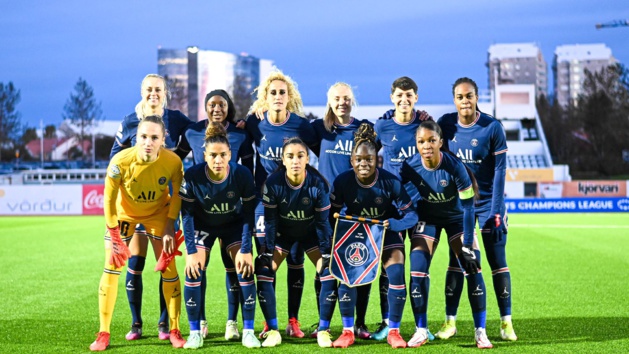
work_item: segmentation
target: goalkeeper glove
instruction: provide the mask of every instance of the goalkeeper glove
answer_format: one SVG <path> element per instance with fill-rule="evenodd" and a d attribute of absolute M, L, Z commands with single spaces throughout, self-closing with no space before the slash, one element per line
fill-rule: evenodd
<path fill-rule="evenodd" d="M 468 274 L 474 274 L 478 273 L 478 269 L 480 269 L 480 263 L 471 245 L 463 245 L 460 255 L 459 254 L 459 259 L 462 264 L 462 266 Z"/>
<path fill-rule="evenodd" d="M 126 261 L 131 255 L 131 253 L 125 243 L 121 238 L 119 225 L 111 229 L 108 225 L 107 228 L 110 237 L 111 243 L 111 254 L 109 262 L 112 265 L 117 268 L 121 268 L 125 265 Z"/>
<path fill-rule="evenodd" d="M 175 257 L 176 256 L 181 256 L 182 252 L 178 250 L 180 246 L 184 241 L 184 237 L 181 230 L 178 230 L 175 235 L 175 245 L 173 253 L 169 254 L 162 249 L 161 254 L 156 265 L 154 270 L 164 272 L 170 264 Z"/>

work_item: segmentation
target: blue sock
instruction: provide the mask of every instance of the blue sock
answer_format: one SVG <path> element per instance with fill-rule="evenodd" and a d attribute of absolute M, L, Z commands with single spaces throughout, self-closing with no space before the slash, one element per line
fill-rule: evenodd
<path fill-rule="evenodd" d="M 355 309 L 356 323 L 358 326 L 365 325 L 366 322 L 365 319 L 368 305 L 371 291 L 371 283 L 366 285 L 362 286 L 356 288 L 356 296 L 354 297 L 356 300 Z"/>
<path fill-rule="evenodd" d="M 278 328 L 277 320 L 276 303 L 275 291 L 273 285 L 275 277 L 275 273 L 265 267 L 264 268 L 256 269 L 258 296 L 258 301 L 263 314 L 270 329 L 277 330 Z"/>
<path fill-rule="evenodd" d="M 227 294 L 228 312 L 228 320 L 236 321 L 238 313 L 240 302 L 240 288 L 238 282 L 238 278 L 235 270 L 235 266 L 229 254 L 225 248 L 221 246 L 221 258 L 226 271 L 225 282 Z"/>
<path fill-rule="evenodd" d="M 389 327 L 392 329 L 399 329 L 401 321 L 406 300 L 406 290 L 404 272 L 404 264 L 394 264 L 387 267 L 387 273 L 389 280 L 388 299 L 390 312 L 389 315 Z"/>
<path fill-rule="evenodd" d="M 338 287 L 338 296 L 339 308 L 342 318 L 352 318 L 352 322 L 354 317 L 354 312 L 357 300 L 357 287 L 350 287 L 342 283 Z"/>
<path fill-rule="evenodd" d="M 445 292 L 446 314 L 448 316 L 457 316 L 458 308 L 463 289 L 464 278 L 464 274 L 456 257 L 450 249 L 449 254 L 449 263 L 445 279 Z"/>
<path fill-rule="evenodd" d="M 254 329 L 254 324 L 256 304 L 256 286 L 252 275 L 244 277 L 239 273 L 238 279 L 241 291 L 242 307 L 243 329 Z"/>
<path fill-rule="evenodd" d="M 330 273 L 329 268 L 326 268 L 320 276 L 321 283 L 320 306 L 319 316 L 320 320 L 318 330 L 325 330 L 329 329 L 329 324 L 331 320 L 336 302 L 338 298 L 337 295 L 337 281 Z"/>
<path fill-rule="evenodd" d="M 206 260 L 204 266 L 205 270 L 202 274 L 201 283 L 201 296 L 199 310 L 200 314 L 200 318 L 201 322 L 206 320 L 205 306 L 206 300 L 207 276 L 206 274 L 208 265 L 210 260 L 209 252 L 206 257 Z"/>
<path fill-rule="evenodd" d="M 238 281 L 238 277 L 234 269 L 226 270 L 226 274 L 225 278 L 227 294 L 228 304 L 228 320 L 236 321 L 238 313 L 240 302 L 241 290 Z"/>
<path fill-rule="evenodd" d="M 143 287 L 142 274 L 145 264 L 145 257 L 134 255 L 129 258 L 125 283 L 127 295 L 132 317 L 132 324 L 137 324 L 142 325 L 142 315 L 141 317 Z"/>
<path fill-rule="evenodd" d="M 492 271 L 493 283 L 495 294 L 498 304 L 501 316 L 511 315 L 511 285 L 510 272 L 507 265 L 505 247 L 507 240 L 507 235 L 504 235 L 501 241 L 495 244 L 493 239 L 489 233 L 483 233 L 483 242 L 487 259 Z"/>
<path fill-rule="evenodd" d="M 320 299 L 321 287 L 321 283 L 320 278 L 318 273 L 315 274 L 314 285 L 315 293 L 317 305 L 317 312 L 321 311 L 320 310 Z"/>
<path fill-rule="evenodd" d="M 427 328 L 427 310 L 430 284 L 429 271 L 431 257 L 429 253 L 418 250 L 414 250 L 410 252 L 411 284 L 410 290 L 411 302 L 411 306 L 414 316 L 416 326 L 420 328 Z"/>
<path fill-rule="evenodd" d="M 202 275 L 205 272 L 199 269 L 201 276 L 196 279 L 189 278 L 186 274 L 185 280 L 184 291 L 184 298 L 187 315 L 189 320 L 190 330 L 200 330 L 200 306 L 202 295 Z"/>
<path fill-rule="evenodd" d="M 169 326 L 169 319 L 167 307 L 164 295 L 163 288 L 163 281 L 161 275 L 160 277 L 159 284 L 160 306 L 160 316 L 159 320 L 158 325 L 162 326 L 162 325 L 168 328 Z"/>
<path fill-rule="evenodd" d="M 291 248 L 290 253 L 286 259 L 287 269 L 288 318 L 298 318 L 303 292 L 303 288 L 305 279 L 304 262 L 304 252 L 299 243 L 295 242 Z"/>
<path fill-rule="evenodd" d="M 389 279 L 385 269 L 382 267 L 379 279 L 379 294 L 380 302 L 381 316 L 383 320 L 389 319 L 389 305 L 388 301 Z"/>

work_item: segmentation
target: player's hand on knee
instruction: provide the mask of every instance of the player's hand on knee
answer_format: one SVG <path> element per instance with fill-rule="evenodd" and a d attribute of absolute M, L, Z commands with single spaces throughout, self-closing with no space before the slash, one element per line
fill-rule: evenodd
<path fill-rule="evenodd" d="M 247 277 L 253 274 L 254 269 L 252 257 L 251 253 L 242 253 L 239 251 L 236 256 L 235 261 L 236 270 L 238 274 L 242 274 L 243 277 Z"/>
<path fill-rule="evenodd" d="M 273 271 L 273 254 L 269 253 L 260 253 L 256 258 L 256 269 L 260 269 L 265 267 L 272 271 Z"/>
<path fill-rule="evenodd" d="M 469 274 L 476 274 L 480 268 L 480 263 L 471 245 L 463 245 L 461 252 L 459 255 L 459 259 L 461 263 L 461 265 L 465 270 Z"/>
<path fill-rule="evenodd" d="M 319 272 L 318 272 L 320 276 L 322 275 L 325 270 L 329 268 L 330 264 L 330 260 L 331 258 L 329 254 L 325 254 L 321 256 L 321 266 Z"/>
<path fill-rule="evenodd" d="M 197 279 L 201 275 L 201 271 L 200 271 L 203 267 L 205 261 L 202 256 L 200 251 L 195 253 L 187 255 L 186 260 L 185 272 L 186 276 L 192 279 Z"/>

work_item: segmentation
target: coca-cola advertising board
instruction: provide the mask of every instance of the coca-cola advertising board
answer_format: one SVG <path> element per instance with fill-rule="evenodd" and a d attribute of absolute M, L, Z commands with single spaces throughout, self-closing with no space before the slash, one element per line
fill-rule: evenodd
<path fill-rule="evenodd" d="M 82 205 L 83 209 L 82 215 L 103 215 L 104 211 L 103 209 L 104 187 L 103 183 L 96 185 L 83 185 Z"/>

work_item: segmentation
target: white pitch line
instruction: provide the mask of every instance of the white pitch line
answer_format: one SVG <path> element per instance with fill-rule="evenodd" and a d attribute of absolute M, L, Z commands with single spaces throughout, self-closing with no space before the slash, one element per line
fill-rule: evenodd
<path fill-rule="evenodd" d="M 596 229 L 629 229 L 629 225 L 583 225 L 551 224 L 515 224 L 509 223 L 508 226 L 509 228 L 513 227 L 540 228 L 575 228 Z"/>

